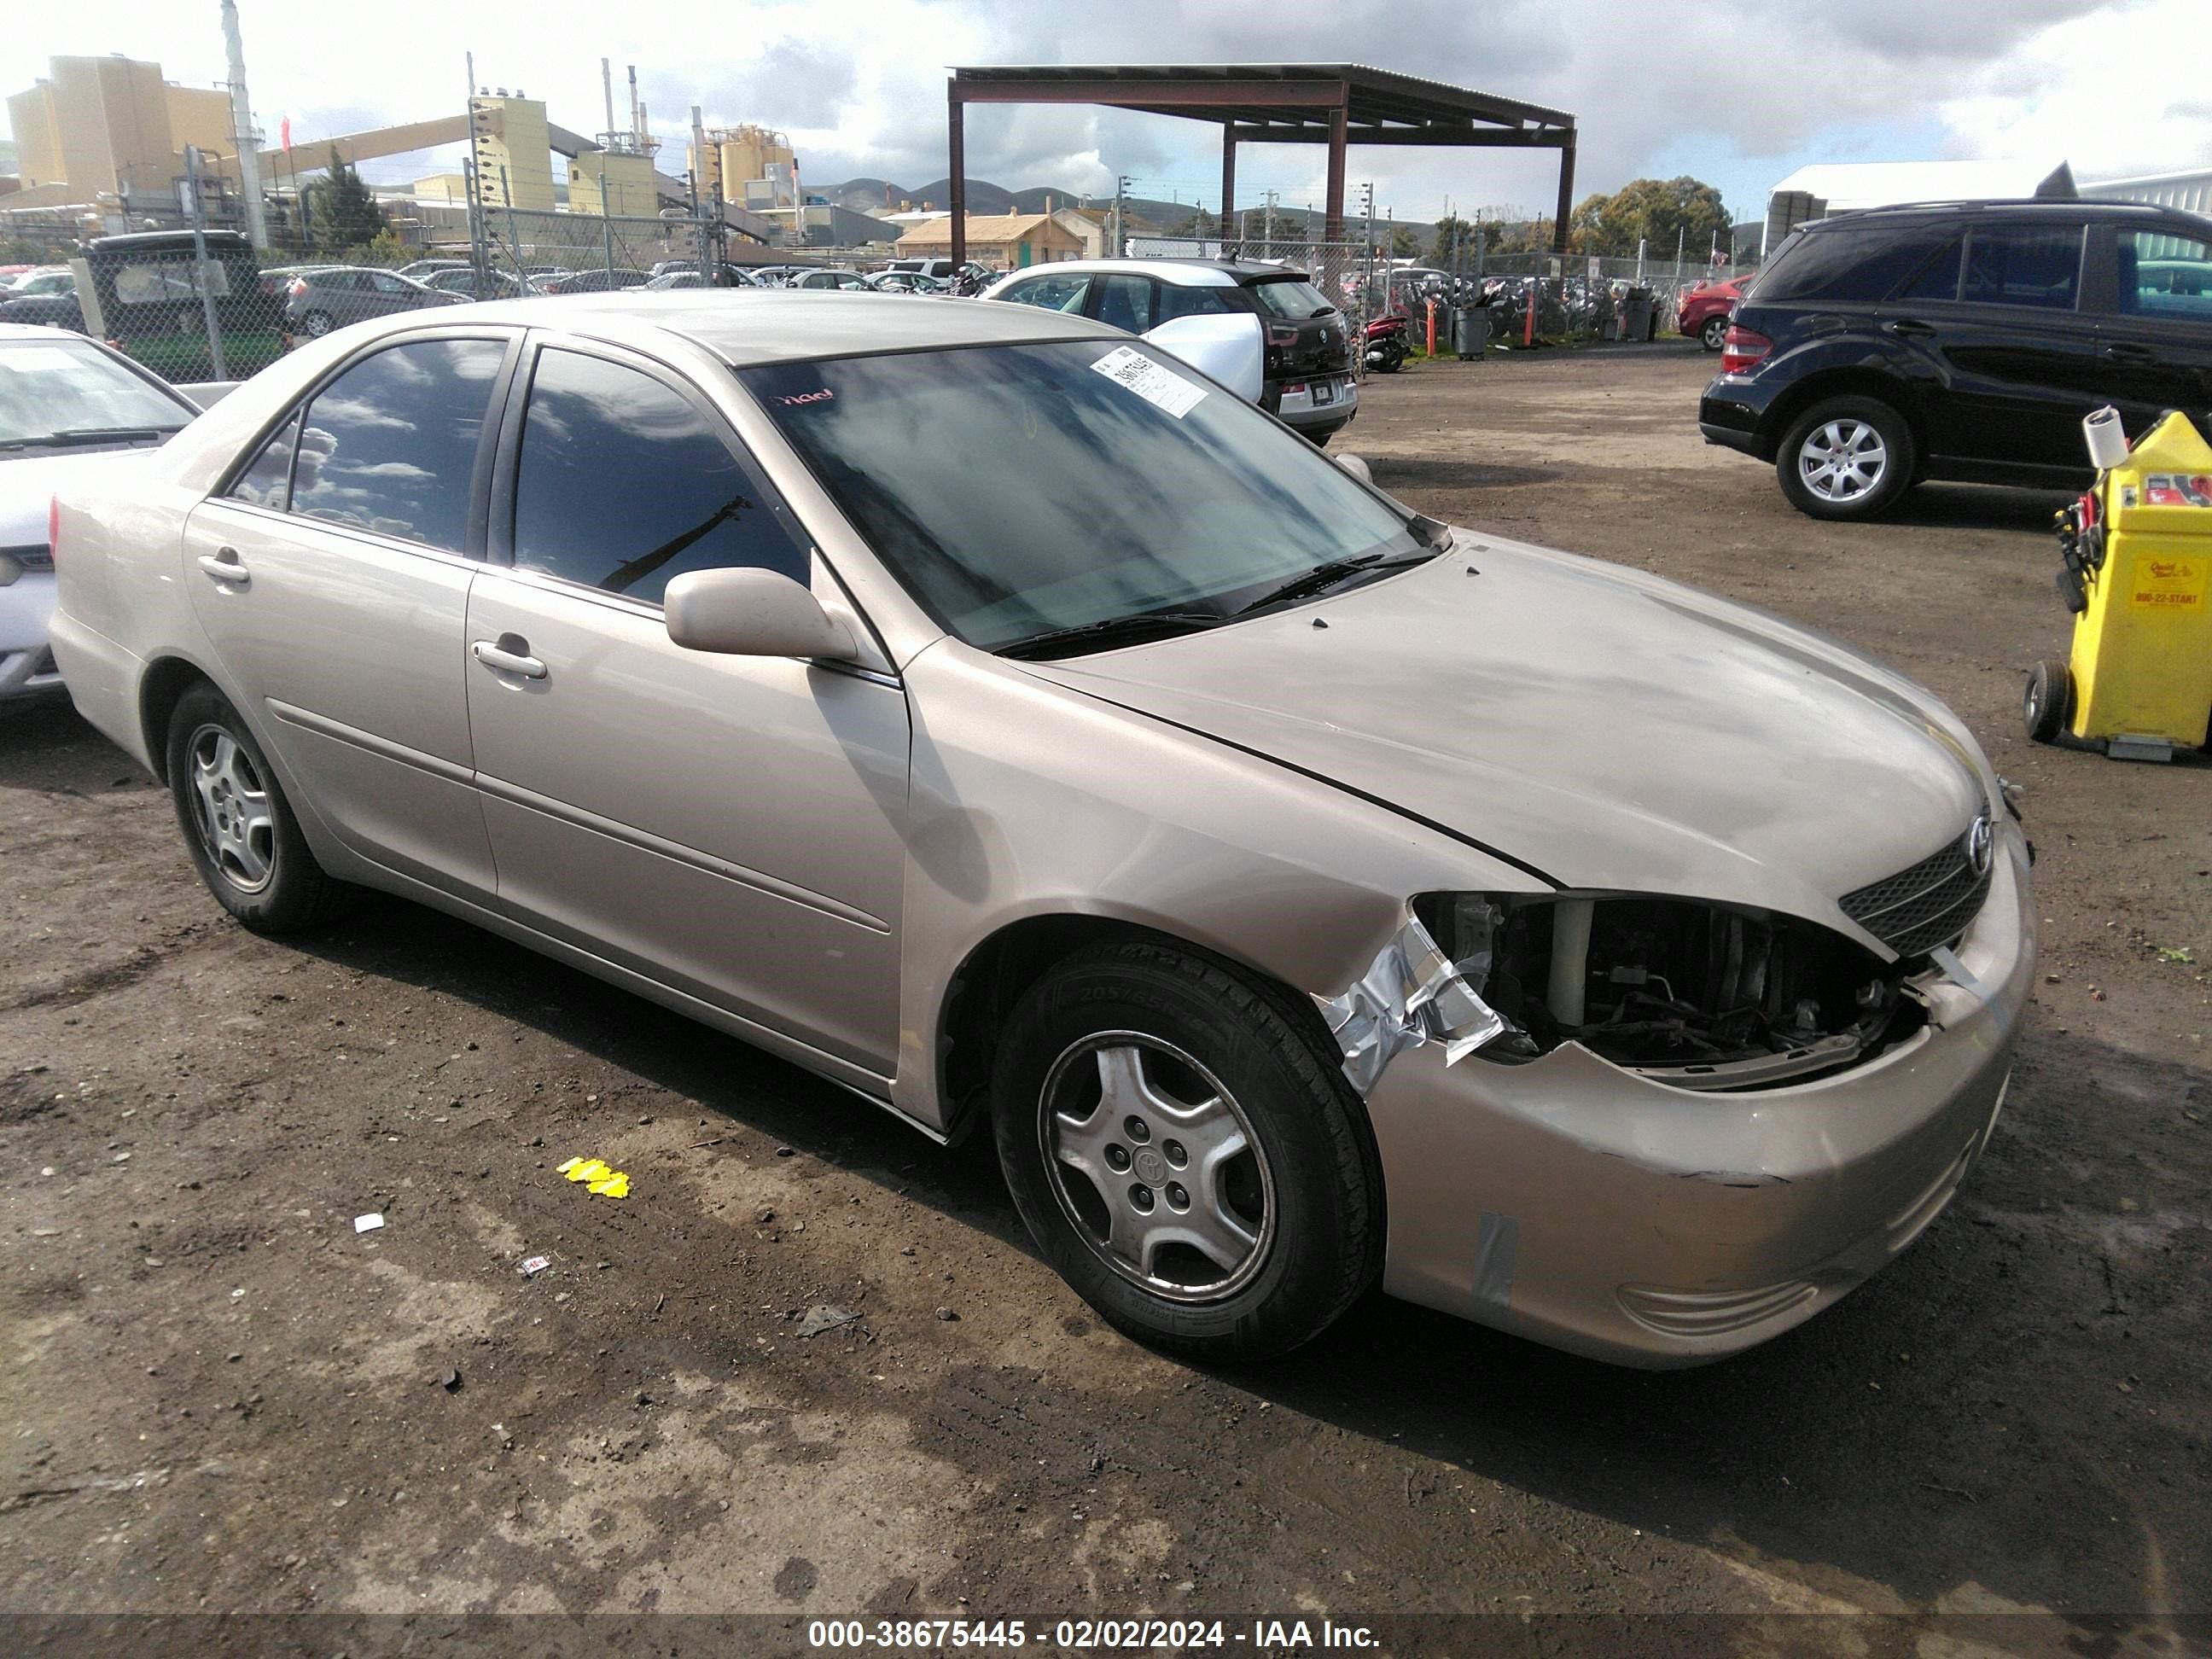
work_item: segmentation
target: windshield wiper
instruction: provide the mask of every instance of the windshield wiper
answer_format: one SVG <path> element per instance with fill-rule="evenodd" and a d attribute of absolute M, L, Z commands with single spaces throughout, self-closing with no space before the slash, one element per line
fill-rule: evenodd
<path fill-rule="evenodd" d="M 1214 627 L 1230 619 L 1218 613 L 1165 611 L 1134 614 L 1043 632 L 997 648 L 996 655 L 1015 659 L 1045 658 L 1073 653 L 1083 648 L 1109 648 L 1119 645 L 1139 642 L 1144 639 Z"/>
<path fill-rule="evenodd" d="M 0 449 L 12 450 L 33 447 L 60 447 L 111 441 L 116 442 L 163 438 L 179 430 L 181 427 L 70 428 L 34 437 L 0 440 Z"/>
<path fill-rule="evenodd" d="M 1355 576 L 1385 572 L 1426 562 L 1442 550 L 1430 548 L 1415 554 L 1385 555 L 1379 552 L 1328 562 L 1286 581 L 1239 608 L 1233 615 L 1242 617 L 1279 605 L 1318 596 Z"/>

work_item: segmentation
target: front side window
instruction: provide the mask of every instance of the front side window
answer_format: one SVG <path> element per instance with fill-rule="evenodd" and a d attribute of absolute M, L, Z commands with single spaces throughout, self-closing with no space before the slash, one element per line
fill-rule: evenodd
<path fill-rule="evenodd" d="M 999 298 L 1006 301 L 1070 313 L 1081 313 L 1092 278 L 1089 274 L 1066 274 L 1040 276 L 1015 284 Z"/>
<path fill-rule="evenodd" d="M 975 646 L 995 649 L 1054 632 L 1175 609 L 1219 620 L 1295 577 L 1342 560 L 1418 556 L 1422 551 L 1405 519 L 1302 440 L 1140 341 L 1084 341 L 957 349 L 766 366 L 741 371 L 742 380 L 890 568 L 950 629 Z"/>
<path fill-rule="evenodd" d="M 505 343 L 484 339 L 416 341 L 389 348 L 355 364 L 315 395 L 306 411 L 289 503 L 294 512 L 457 553 L 464 550 L 471 486 L 492 385 L 507 352 Z"/>
<path fill-rule="evenodd" d="M 2118 236 L 2119 270 L 2118 307 L 2124 313 L 2154 318 L 2212 323 L 2212 243 L 2185 235 L 2125 229 Z"/>
<path fill-rule="evenodd" d="M 657 605 L 673 577 L 696 569 L 752 567 L 776 570 L 804 584 L 811 574 L 808 545 L 783 508 L 737 459 L 709 417 L 667 383 L 635 368 L 574 352 L 550 349 L 541 354 L 532 380 L 522 434 L 514 516 L 514 561 L 520 566 Z"/>
<path fill-rule="evenodd" d="M 2008 225 L 1976 228 L 1969 234 L 1961 298 L 1964 301 L 2055 310 L 2072 310 L 2076 304 L 2083 240 L 2080 226 Z"/>
<path fill-rule="evenodd" d="M 288 507 L 292 463 L 300 422 L 300 413 L 295 410 L 267 441 L 251 465 L 236 479 L 228 493 L 233 499 L 283 512 Z"/>

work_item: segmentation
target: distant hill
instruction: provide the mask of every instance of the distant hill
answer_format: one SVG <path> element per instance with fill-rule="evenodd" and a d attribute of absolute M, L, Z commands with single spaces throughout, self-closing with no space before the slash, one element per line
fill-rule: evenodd
<path fill-rule="evenodd" d="M 883 215 L 909 203 L 918 210 L 926 201 L 939 210 L 948 208 L 951 184 L 948 175 L 913 187 L 872 177 L 856 178 L 830 185 L 807 185 L 808 192 L 853 210 Z M 1055 206 L 1110 207 L 1112 196 L 1089 197 L 1056 186 L 1036 186 L 1011 190 L 991 181 L 970 178 L 966 182 L 969 212 L 979 215 L 1044 212 L 1048 197 Z M 1193 204 L 1133 196 L 1126 198 L 1125 210 L 1131 218 L 1159 226 L 1161 234 L 1174 234 L 1193 217 Z M 1275 211 L 1279 234 L 1287 236 L 1318 235 L 1323 216 L 1319 211 L 1280 206 Z M 1252 235 L 1260 234 L 1260 209 L 1256 204 L 1243 204 L 1252 213 L 1248 223 Z M 1413 223 L 1410 227 L 1425 245 L 1432 234 L 1431 226 Z"/>

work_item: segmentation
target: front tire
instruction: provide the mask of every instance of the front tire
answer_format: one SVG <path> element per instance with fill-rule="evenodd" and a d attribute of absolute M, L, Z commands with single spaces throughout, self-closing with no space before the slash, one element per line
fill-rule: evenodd
<path fill-rule="evenodd" d="M 189 853 L 204 884 L 228 911 L 252 931 L 272 934 L 296 931 L 324 921 L 342 909 L 352 890 L 328 876 L 313 858 L 265 756 L 230 703 L 211 687 L 202 684 L 181 697 L 172 717 L 167 744 L 167 772 L 173 799 Z"/>
<path fill-rule="evenodd" d="M 1012 1012 L 994 1068 L 993 1103 L 997 1151 L 1018 1210 L 1045 1259 L 1112 1325 L 1147 1345 L 1204 1362 L 1252 1361 L 1281 1354 L 1319 1335 L 1371 1283 L 1381 1266 L 1381 1191 L 1346 1085 L 1327 1048 L 1294 1022 L 1291 1006 L 1214 960 L 1161 943 L 1131 941 L 1085 950 L 1048 972 Z"/>
<path fill-rule="evenodd" d="M 1777 454 L 1777 473 L 1784 495 L 1802 513 L 1825 520 L 1862 520 L 1875 516 L 1893 503 L 1913 480 L 1917 456 L 1910 428 L 1894 407 L 1869 397 L 1840 397 L 1820 401 L 1801 416 L 1786 434 Z"/>
<path fill-rule="evenodd" d="M 1704 349 L 1711 353 L 1723 350 L 1729 320 L 1726 313 L 1717 314 L 1708 319 L 1699 329 L 1698 338 Z"/>

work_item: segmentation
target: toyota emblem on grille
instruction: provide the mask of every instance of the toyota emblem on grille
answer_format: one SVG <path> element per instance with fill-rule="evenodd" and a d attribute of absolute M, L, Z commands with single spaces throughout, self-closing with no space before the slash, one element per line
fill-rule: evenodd
<path fill-rule="evenodd" d="M 1986 812 L 1978 817 L 1966 836 L 1966 849 L 1968 860 L 1977 877 L 1989 872 L 1993 860 L 1993 829 L 1990 817 Z"/>

